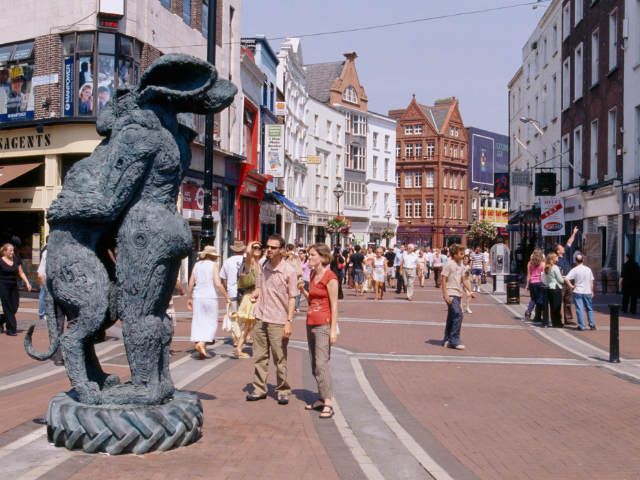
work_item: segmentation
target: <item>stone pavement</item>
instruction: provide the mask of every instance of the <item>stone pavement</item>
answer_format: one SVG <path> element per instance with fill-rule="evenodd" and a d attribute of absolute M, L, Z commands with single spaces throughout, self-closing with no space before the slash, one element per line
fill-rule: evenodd
<path fill-rule="evenodd" d="M 355 296 L 350 288 L 340 306 L 340 337 L 331 355 L 337 415 L 326 421 L 304 410 L 304 403 L 315 398 L 315 383 L 310 371 L 302 312 L 297 317 L 289 350 L 289 375 L 294 394 L 288 407 L 276 404 L 272 388 L 268 400 L 250 403 L 243 400 L 252 377 L 252 361 L 230 359 L 231 346 L 220 329 L 218 342 L 208 348 L 216 357 L 204 361 L 196 360 L 189 340 L 190 318 L 183 298 L 176 299 L 177 320 L 171 369 L 175 383 L 181 388 L 198 392 L 205 408 L 203 438 L 193 445 L 175 451 L 138 456 L 87 455 L 53 447 L 46 442 L 45 428 L 39 422 L 51 396 L 70 387 L 63 368 L 30 360 L 23 351 L 22 337 L 0 336 L 0 461 L 4 478 L 21 479 L 106 478 L 325 479 L 640 479 L 640 418 L 637 399 L 640 393 L 640 316 L 620 316 L 621 364 L 608 364 L 608 304 L 619 299 L 613 296 L 597 296 L 596 331 L 579 332 L 573 329 L 542 329 L 523 320 L 524 304 L 529 299 L 523 291 L 522 305 L 505 305 L 504 296 L 481 293 L 472 303 L 473 314 L 465 314 L 462 338 L 468 349 L 461 351 L 441 347 L 446 310 L 439 291 L 428 281 L 411 302 L 390 291 L 382 303 Z M 117 325 L 97 350 L 106 369 L 126 378 L 129 372 Z M 24 298 L 18 315 L 21 331 L 36 320 L 36 301 Z M 34 337 L 37 347 L 44 350 L 47 340 L 41 323 Z"/>

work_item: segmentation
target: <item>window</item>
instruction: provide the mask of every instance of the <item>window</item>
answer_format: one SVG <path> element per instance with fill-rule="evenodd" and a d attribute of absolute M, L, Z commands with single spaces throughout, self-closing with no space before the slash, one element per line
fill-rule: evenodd
<path fill-rule="evenodd" d="M 450 203 L 450 218 L 456 219 L 457 207 L 457 202 L 453 201 L 451 202 Z"/>
<path fill-rule="evenodd" d="M 385 151 L 389 151 L 389 145 L 390 137 L 389 135 L 385 135 L 384 140 L 384 149 Z"/>
<path fill-rule="evenodd" d="M 422 207 L 421 200 L 414 200 L 413 205 L 413 214 L 414 218 L 422 218 Z"/>
<path fill-rule="evenodd" d="M 316 205 L 318 209 L 320 205 L 320 185 L 315 185 L 315 205 Z"/>
<path fill-rule="evenodd" d="M 584 0 L 574 0 L 574 25 L 576 25 L 582 20 L 583 16 L 583 8 Z"/>
<path fill-rule="evenodd" d="M 562 109 L 565 110 L 569 108 L 570 102 L 570 57 L 567 57 L 563 63 L 562 74 Z"/>
<path fill-rule="evenodd" d="M 569 173 L 568 175 L 570 164 L 570 135 L 568 134 L 562 138 L 561 149 L 562 147 L 561 158 L 561 170 L 560 168 L 561 182 L 562 190 L 567 190 L 569 187 Z"/>
<path fill-rule="evenodd" d="M 356 114 L 351 114 L 352 124 L 351 132 L 353 135 L 366 136 L 367 130 L 367 121 L 365 116 Z"/>
<path fill-rule="evenodd" d="M 460 201 L 459 205 L 460 209 L 459 214 L 459 219 L 463 219 L 464 217 L 464 201 Z"/>
<path fill-rule="evenodd" d="M 332 122 L 330 121 L 326 121 L 326 140 L 330 142 L 332 137 Z"/>
<path fill-rule="evenodd" d="M 633 170 L 630 172 L 632 178 L 640 176 L 640 106 L 635 106 L 635 120 L 634 135 L 633 144 L 635 152 L 635 161 L 631 163 L 635 164 L 635 174 Z"/>
<path fill-rule="evenodd" d="M 340 125 L 336 125 L 336 143 L 341 143 L 341 131 L 342 127 Z"/>
<path fill-rule="evenodd" d="M 540 119 L 540 123 L 542 128 L 547 128 L 548 100 L 548 89 L 546 84 L 543 84 L 542 109 Z"/>
<path fill-rule="evenodd" d="M 557 52 L 558 48 L 558 25 L 554 24 L 552 28 L 552 49 L 554 55 Z"/>
<path fill-rule="evenodd" d="M 8 122 L 34 119 L 34 92 L 33 79 L 35 68 L 35 64 L 32 57 L 33 49 L 33 42 L 24 42 L 0 47 L 0 71 L 3 75 L 0 85 L 0 123 Z M 69 94 L 72 99 L 76 92 L 71 88 Z M 73 76 L 73 63 L 69 68 Z"/>
<path fill-rule="evenodd" d="M 465 176 L 466 175 L 462 174 L 460 176 L 460 188 L 461 190 L 465 190 Z"/>
<path fill-rule="evenodd" d="M 551 93 L 550 114 L 550 118 L 556 118 L 557 114 L 557 91 L 558 87 L 557 80 L 557 75 L 553 73 L 552 80 Z"/>
<path fill-rule="evenodd" d="M 345 184 L 345 205 L 358 208 L 364 208 L 366 204 L 366 187 L 364 183 L 358 182 L 354 182 L 346 181 Z"/>
<path fill-rule="evenodd" d="M 443 215 L 442 213 L 443 218 L 448 218 L 447 213 L 447 203 L 446 199 L 443 203 Z"/>
<path fill-rule="evenodd" d="M 346 167 L 347 169 L 365 171 L 366 167 L 365 162 L 365 155 L 364 148 L 357 146 L 353 145 L 348 149 L 350 153 L 347 157 L 347 162 Z"/>
<path fill-rule="evenodd" d="M 336 177 L 340 178 L 342 177 L 342 173 L 341 156 L 340 154 L 336 154 Z"/>
<path fill-rule="evenodd" d="M 397 210 L 396 218 L 398 218 L 398 219 L 402 217 L 401 212 L 401 205 L 399 200 L 396 200 L 396 204 Z"/>
<path fill-rule="evenodd" d="M 408 158 L 413 157 L 413 144 L 409 143 L 408 143 L 406 144 L 405 145 L 405 158 Z"/>
<path fill-rule="evenodd" d="M 404 188 L 412 188 L 413 186 L 413 182 L 412 184 L 413 177 L 410 172 L 405 172 L 404 179 Z"/>
<path fill-rule="evenodd" d="M 618 20 L 617 10 L 614 10 L 609 16 L 609 72 L 617 67 L 618 37 Z"/>
<path fill-rule="evenodd" d="M 187 25 L 191 25 L 191 0 L 183 0 L 182 15 L 183 20 Z"/>
<path fill-rule="evenodd" d="M 548 46 L 548 41 L 546 36 L 545 36 L 542 41 L 542 54 L 543 66 L 547 67 L 546 66 L 548 62 L 548 54 L 547 50 Z"/>
<path fill-rule="evenodd" d="M 573 136 L 573 186 L 576 187 L 581 185 L 582 175 L 582 126 L 578 126 L 578 127 L 574 129 Z"/>
<path fill-rule="evenodd" d="M 582 97 L 583 93 L 583 44 L 581 43 L 575 48 L 574 67 L 574 102 Z"/>
<path fill-rule="evenodd" d="M 425 206 L 426 206 L 425 210 L 426 218 L 433 218 L 434 216 L 434 202 L 432 199 L 428 199 Z"/>
<path fill-rule="evenodd" d="M 414 145 L 414 153 L 416 158 L 422 158 L 422 143 L 418 143 Z"/>
<path fill-rule="evenodd" d="M 384 180 L 388 182 L 389 180 L 390 182 L 389 173 L 390 173 L 389 168 L 390 164 L 390 160 L 389 158 L 385 158 L 384 163 Z"/>
<path fill-rule="evenodd" d="M 423 132 L 423 126 L 420 124 L 416 125 L 414 125 L 414 134 L 422 134 Z"/>
<path fill-rule="evenodd" d="M 617 134 L 617 112 L 616 107 L 608 111 L 607 140 L 607 178 L 615 178 L 617 174 L 616 170 L 616 156 L 617 144 L 616 140 Z"/>
<path fill-rule="evenodd" d="M 401 155 L 401 145 L 398 141 L 398 143 L 396 143 L 396 158 L 398 158 L 399 159 Z"/>
<path fill-rule="evenodd" d="M 352 86 L 348 86 L 343 93 L 343 100 L 350 103 L 356 104 L 358 103 L 358 99 L 356 91 L 354 87 Z"/>
<path fill-rule="evenodd" d="M 592 34 L 591 39 L 591 84 L 592 86 L 597 84 L 599 80 L 599 30 L 595 30 Z"/>
<path fill-rule="evenodd" d="M 413 133 L 413 125 L 406 125 L 404 128 L 404 134 L 407 135 L 412 135 Z"/>
<path fill-rule="evenodd" d="M 448 174 L 446 171 L 443 176 L 444 179 L 443 184 L 443 188 L 448 188 Z"/>
<path fill-rule="evenodd" d="M 160 0 L 160 2 L 165 8 L 170 9 L 171 9 L 171 0 Z"/>
<path fill-rule="evenodd" d="M 412 218 L 413 214 L 413 202 L 409 200 L 405 200 L 405 217 L 408 218 Z"/>
<path fill-rule="evenodd" d="M 397 188 L 401 188 L 401 177 L 399 172 L 396 172 L 395 176 L 396 178 L 396 186 Z"/>
<path fill-rule="evenodd" d="M 378 134 L 377 132 L 373 132 L 372 137 L 373 148 L 378 148 Z"/>
<path fill-rule="evenodd" d="M 426 156 L 429 158 L 433 157 L 435 153 L 435 143 L 431 141 L 429 142 L 427 142 L 426 152 Z"/>
<path fill-rule="evenodd" d="M 564 5 L 563 10 L 562 16 L 563 28 L 563 40 L 565 40 L 570 34 L 570 3 L 568 2 Z"/>
<path fill-rule="evenodd" d="M 373 192 L 372 200 L 371 211 L 374 215 L 376 215 L 378 211 L 378 192 Z"/>
<path fill-rule="evenodd" d="M 418 188 L 422 187 L 422 172 L 414 172 L 414 187 Z"/>
<path fill-rule="evenodd" d="M 431 170 L 426 172 L 426 187 L 429 188 L 434 188 L 434 172 Z"/>
<path fill-rule="evenodd" d="M 316 113 L 314 116 L 313 133 L 314 136 L 318 137 L 319 133 L 319 117 Z"/>
<path fill-rule="evenodd" d="M 209 0 L 202 0 L 202 11 L 201 30 L 204 37 L 207 38 L 208 36 L 208 22 L 209 4 Z M 162 0 L 164 5 L 165 2 L 169 4 L 169 9 L 170 7 L 170 0 Z"/>
<path fill-rule="evenodd" d="M 598 179 L 597 174 L 598 176 L 598 120 L 592 120 L 590 127 L 590 164 L 589 175 L 590 183 L 597 183 Z"/>
<path fill-rule="evenodd" d="M 378 176 L 378 158 L 377 156 L 373 156 L 372 163 L 373 161 L 373 177 L 375 180 Z"/>

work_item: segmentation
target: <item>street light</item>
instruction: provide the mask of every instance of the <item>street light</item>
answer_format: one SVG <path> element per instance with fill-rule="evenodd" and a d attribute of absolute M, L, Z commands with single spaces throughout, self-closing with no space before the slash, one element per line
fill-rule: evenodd
<path fill-rule="evenodd" d="M 390 229 L 390 219 L 392 216 L 391 212 L 388 210 L 387 210 L 384 217 L 387 221 L 387 231 L 391 230 Z M 388 250 L 389 246 L 389 236 L 387 236 L 386 241 L 386 247 Z"/>
<path fill-rule="evenodd" d="M 545 134 L 544 133 L 539 124 L 535 119 L 528 117 L 520 117 L 519 121 L 525 124 L 532 124 L 533 126 L 541 136 Z"/>
<path fill-rule="evenodd" d="M 333 193 L 336 198 L 337 202 L 337 217 L 340 217 L 340 199 L 343 195 L 344 194 L 344 190 L 341 184 L 342 183 L 337 183 L 337 184 L 333 190 Z M 336 232 L 336 244 L 339 244 L 340 240 L 340 232 L 338 229 Z"/>

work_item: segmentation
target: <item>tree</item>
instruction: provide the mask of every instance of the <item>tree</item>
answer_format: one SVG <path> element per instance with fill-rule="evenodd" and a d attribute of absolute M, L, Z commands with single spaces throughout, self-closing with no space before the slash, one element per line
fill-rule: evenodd
<path fill-rule="evenodd" d="M 467 238 L 470 243 L 474 243 L 479 245 L 482 247 L 489 246 L 489 244 L 493 242 L 497 234 L 497 228 L 493 224 L 483 220 L 477 220 L 468 227 L 467 234 Z"/>

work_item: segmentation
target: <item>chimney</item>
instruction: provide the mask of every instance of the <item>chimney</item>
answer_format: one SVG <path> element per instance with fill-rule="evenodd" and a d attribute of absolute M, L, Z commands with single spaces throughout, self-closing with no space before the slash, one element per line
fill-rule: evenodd
<path fill-rule="evenodd" d="M 344 53 L 343 54 L 346 59 L 350 61 L 355 61 L 355 60 L 357 57 L 357 55 L 355 51 L 354 52 L 350 52 Z"/>

